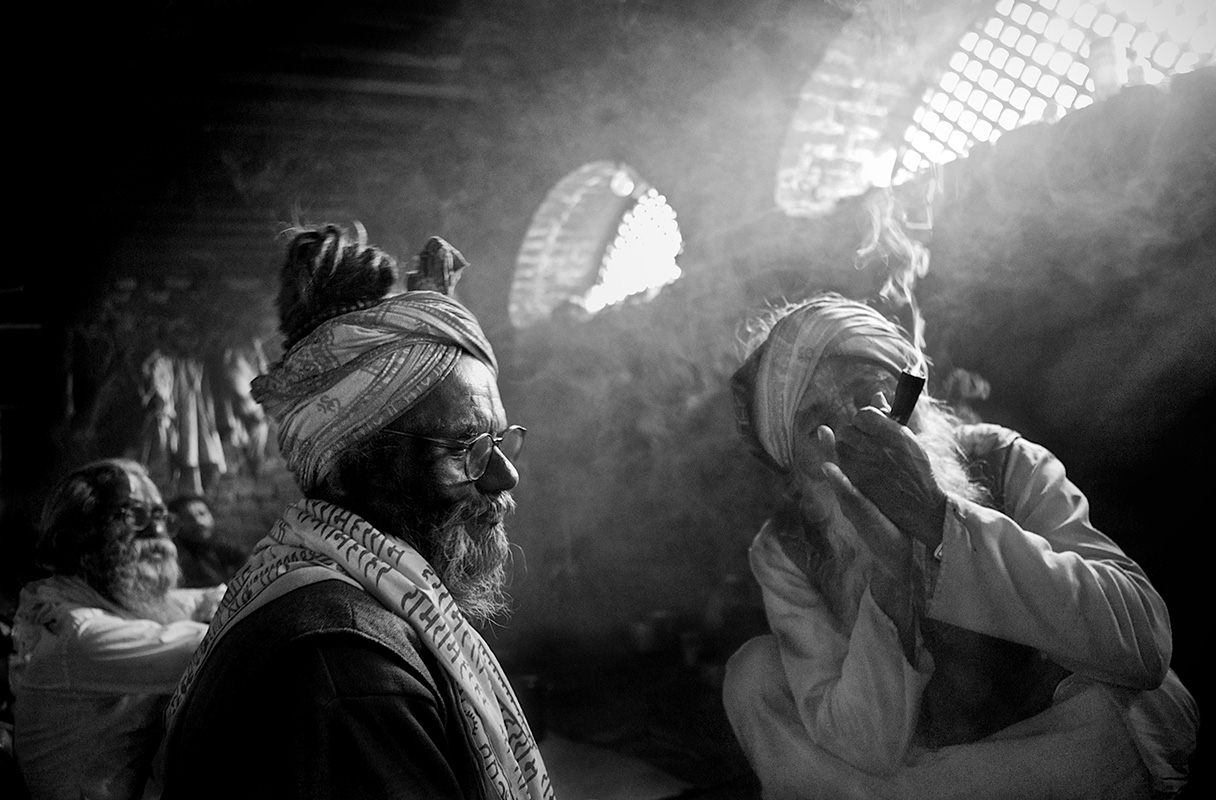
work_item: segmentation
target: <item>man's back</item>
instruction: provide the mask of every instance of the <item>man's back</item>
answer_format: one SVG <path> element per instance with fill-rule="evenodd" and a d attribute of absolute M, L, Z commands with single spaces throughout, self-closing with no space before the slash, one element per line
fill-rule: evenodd
<path fill-rule="evenodd" d="M 225 633 L 200 675 L 166 745 L 165 800 L 196 797 L 480 797 L 478 774 L 450 683 L 407 624 L 367 594 L 340 580 L 316 583 L 294 591 L 256 611 Z"/>

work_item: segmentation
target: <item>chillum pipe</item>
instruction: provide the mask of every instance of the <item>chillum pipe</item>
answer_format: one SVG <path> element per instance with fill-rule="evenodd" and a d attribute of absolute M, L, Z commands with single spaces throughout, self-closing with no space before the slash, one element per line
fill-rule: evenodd
<path fill-rule="evenodd" d="M 902 425 L 906 426 L 914 409 L 925 383 L 925 378 L 914 375 L 906 371 L 902 371 L 899 376 L 889 417 Z"/>

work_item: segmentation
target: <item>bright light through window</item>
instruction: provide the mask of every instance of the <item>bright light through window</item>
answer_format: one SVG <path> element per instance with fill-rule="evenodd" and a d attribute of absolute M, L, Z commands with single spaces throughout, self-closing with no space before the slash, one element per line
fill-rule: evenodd
<path fill-rule="evenodd" d="M 1026 122 L 1057 119 L 1063 113 L 1092 104 L 1097 91 L 1095 77 L 1106 85 L 1130 83 L 1158 84 L 1169 75 L 1186 72 L 1212 62 L 1216 52 L 1216 4 L 1207 0 L 999 0 L 992 17 L 966 33 L 936 86 L 928 88 L 905 134 L 906 147 L 897 168 L 903 178 L 933 163 L 946 163 L 966 154 L 975 141 L 994 142 L 1006 131 Z M 1107 74 L 1093 75 L 1090 68 L 1105 70 Z"/>
<path fill-rule="evenodd" d="M 651 188 L 624 214 L 614 239 L 606 248 L 598 283 L 588 292 L 583 301 L 584 308 L 593 313 L 638 293 L 652 293 L 680 277 L 681 271 L 675 260 L 682 249 L 682 239 L 674 212 L 664 196 Z"/>

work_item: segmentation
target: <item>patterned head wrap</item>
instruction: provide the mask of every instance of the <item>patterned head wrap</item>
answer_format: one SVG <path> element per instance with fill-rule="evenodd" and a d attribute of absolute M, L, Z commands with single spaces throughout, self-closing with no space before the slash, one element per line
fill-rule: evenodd
<path fill-rule="evenodd" d="M 745 439 L 758 457 L 781 472 L 788 472 L 793 464 L 795 416 L 817 367 L 823 358 L 831 356 L 855 356 L 879 362 L 896 371 L 909 370 L 924 377 L 927 367 L 924 357 L 908 340 L 900 327 L 869 306 L 828 293 L 794 307 L 773 326 L 764 343 L 752 353 L 731 379 L 737 421 Z"/>
<path fill-rule="evenodd" d="M 252 381 L 252 395 L 278 423 L 278 439 L 281 452 L 303 491 L 310 491 L 329 472 L 338 453 L 373 434 L 414 405 L 449 374 L 462 354 L 472 354 L 497 374 L 497 363 L 491 346 L 472 313 L 448 296 L 434 291 L 411 291 L 388 298 L 369 308 L 349 312 L 325 321 L 293 346 L 269 372 Z"/>

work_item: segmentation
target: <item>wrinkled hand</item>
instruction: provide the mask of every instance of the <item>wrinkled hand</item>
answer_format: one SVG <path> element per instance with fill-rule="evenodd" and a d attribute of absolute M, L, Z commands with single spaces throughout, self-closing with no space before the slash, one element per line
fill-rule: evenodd
<path fill-rule="evenodd" d="M 912 557 L 912 538 L 900 530 L 864 495 L 855 486 L 835 462 L 823 465 L 822 471 L 834 488 L 844 515 L 849 519 L 874 556 L 876 569 L 870 576 L 870 590 L 876 604 L 895 624 L 903 651 L 909 663 L 916 663 L 916 616 L 911 599 Z"/>
<path fill-rule="evenodd" d="M 836 494 L 836 489 L 821 469 L 827 463 L 834 463 L 838 461 L 833 433 L 827 426 L 820 426 L 811 436 L 805 447 L 801 447 L 796 450 L 797 465 L 794 471 L 799 484 L 800 510 L 804 521 L 814 527 L 830 527 L 841 512 Z"/>
<path fill-rule="evenodd" d="M 858 489 L 837 463 L 827 462 L 821 470 L 835 493 L 840 510 L 853 526 L 859 536 L 874 556 L 880 569 L 892 577 L 899 578 L 906 577 L 911 553 L 911 538 L 903 532 L 872 502 Z"/>
<path fill-rule="evenodd" d="M 903 532 L 919 540 L 932 550 L 940 543 L 946 508 L 946 496 L 935 480 L 927 455 L 911 431 L 888 417 L 877 407 L 868 407 L 859 411 L 850 423 L 839 433 L 836 445 L 841 469 L 856 489 L 873 503 L 881 513 Z"/>

